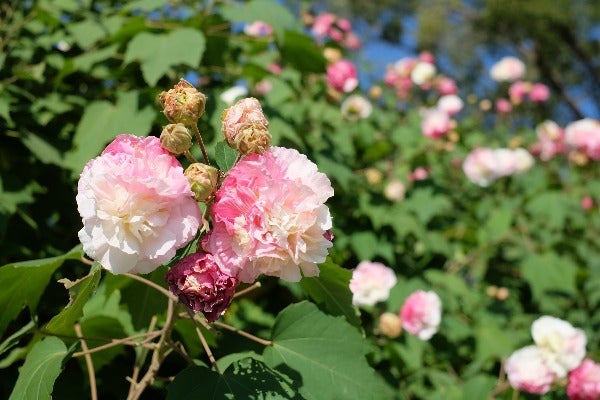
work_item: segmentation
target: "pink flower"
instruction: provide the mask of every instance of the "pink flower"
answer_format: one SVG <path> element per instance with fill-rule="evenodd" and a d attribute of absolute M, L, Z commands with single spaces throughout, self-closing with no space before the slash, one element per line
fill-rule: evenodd
<path fill-rule="evenodd" d="M 592 197 L 590 196 L 584 196 L 581 200 L 581 206 L 584 211 L 587 211 L 591 210 L 594 206 L 594 201 Z"/>
<path fill-rule="evenodd" d="M 343 43 L 346 48 L 350 50 L 356 50 L 360 48 L 362 44 L 360 39 L 357 35 L 352 32 L 348 32 L 350 33 L 347 33 Z"/>
<path fill-rule="evenodd" d="M 529 93 L 529 99 L 533 102 L 543 102 L 548 100 L 550 96 L 550 92 L 548 87 L 545 85 L 540 83 L 537 83 L 533 84 Z"/>
<path fill-rule="evenodd" d="M 268 122 L 264 115 L 259 101 L 255 98 L 245 98 L 238 101 L 231 107 L 226 109 L 223 114 L 222 128 L 222 132 L 228 144 L 233 148 L 239 150 L 243 155 L 247 153 L 249 149 L 254 149 L 259 148 L 264 151 L 270 144 L 271 137 L 268 131 Z M 257 142 L 261 146 L 253 146 Z M 252 151 L 256 153 L 262 151 Z"/>
<path fill-rule="evenodd" d="M 263 154 L 252 154 L 243 158 L 229 172 L 216 194 L 216 199 L 211 209 L 213 228 L 202 244 L 206 250 L 214 255 L 215 260 L 224 272 L 244 282 L 253 282 L 259 274 L 274 276 L 290 281 L 299 281 L 302 276 L 317 276 L 319 272 L 317 264 L 324 262 L 332 244 L 330 233 L 332 222 L 328 207 L 323 203 L 334 194 L 330 182 L 325 174 L 318 172 L 317 166 L 296 150 L 277 147 L 272 147 Z"/>
<path fill-rule="evenodd" d="M 316 36 L 320 38 L 326 37 L 329 32 L 331 27 L 336 20 L 336 16 L 330 13 L 325 13 L 318 15 L 315 19 L 311 29 L 312 33 Z"/>
<path fill-rule="evenodd" d="M 362 119 L 368 118 L 372 111 L 372 106 L 370 102 L 364 97 L 360 95 L 351 95 L 342 102 L 340 109 L 343 116 L 347 119 L 351 121 L 356 121 Z"/>
<path fill-rule="evenodd" d="M 517 81 L 512 83 L 509 89 L 509 98 L 513 104 L 520 104 L 524 100 L 526 95 L 530 92 L 531 86 L 530 82 Z"/>
<path fill-rule="evenodd" d="M 203 252 L 199 252 L 187 256 L 174 265 L 166 274 L 165 279 L 170 289 L 179 299 L 182 304 L 195 312 L 202 312 L 209 322 L 213 322 L 219 318 L 229 306 L 233 298 L 237 284 L 237 279 L 222 272 L 211 254 Z"/>
<path fill-rule="evenodd" d="M 327 66 L 327 82 L 333 89 L 347 93 L 353 91 L 358 85 L 358 74 L 354 65 L 349 60 L 341 60 Z"/>
<path fill-rule="evenodd" d="M 130 273 L 149 273 L 172 258 L 177 250 L 193 239 L 198 230 L 201 214 L 182 168 L 177 159 L 161 147 L 159 139 L 155 137 L 138 137 L 131 135 L 119 135 L 98 157 L 88 162 L 80 176 L 76 201 L 84 225 L 78 234 L 85 253 L 114 274 Z"/>
<path fill-rule="evenodd" d="M 502 98 L 495 100 L 495 108 L 498 113 L 505 114 L 510 113 L 512 110 L 512 104 L 506 99 Z"/>
<path fill-rule="evenodd" d="M 585 333 L 580 329 L 574 328 L 569 322 L 550 316 L 542 316 L 533 322 L 531 329 L 534 342 L 540 350 L 541 357 L 550 370 L 559 378 L 565 377 L 572 370 L 580 365 L 585 356 L 587 339 Z"/>
<path fill-rule="evenodd" d="M 559 127 L 554 121 L 548 121 L 541 122 L 536 128 L 538 142 L 533 145 L 533 150 L 534 154 L 539 155 L 540 159 L 546 161 L 552 158 L 557 154 L 565 153 L 566 147 L 563 128 Z"/>
<path fill-rule="evenodd" d="M 421 125 L 422 134 L 427 137 L 436 139 L 442 137 L 448 133 L 452 128 L 452 123 L 450 118 L 448 114 L 441 110 L 433 108 L 425 111 Z"/>
<path fill-rule="evenodd" d="M 457 114 L 463 109 L 464 103 L 461 98 L 456 95 L 452 94 L 450 95 L 445 95 L 439 98 L 436 107 L 450 116 L 453 116 Z"/>
<path fill-rule="evenodd" d="M 535 394 L 544 394 L 548 392 L 556 377 L 554 373 L 550 370 L 544 362 L 540 349 L 534 345 L 530 345 L 515 351 L 506 361 L 504 367 L 510 384 L 513 388 Z"/>
<path fill-rule="evenodd" d="M 427 51 L 424 51 L 419 54 L 419 60 L 427 63 L 434 64 L 435 62 L 435 57 L 432 53 Z"/>
<path fill-rule="evenodd" d="M 580 365 L 580 366 L 570 372 L 567 388 L 567 395 L 570 400 L 600 400 L 600 364 L 596 363 L 589 359 L 585 359 Z"/>
<path fill-rule="evenodd" d="M 447 77 L 442 76 L 437 78 L 436 87 L 438 91 L 441 95 L 445 95 L 456 94 L 458 93 L 458 88 L 455 81 L 454 80 Z"/>
<path fill-rule="evenodd" d="M 565 128 L 565 139 L 567 144 L 572 147 L 585 153 L 590 158 L 594 160 L 600 160 L 600 121 L 590 118 L 586 118 L 568 124 Z"/>
<path fill-rule="evenodd" d="M 417 336 L 420 340 L 428 340 L 437 332 L 441 321 L 441 310 L 442 306 L 440 298 L 435 292 L 418 290 L 410 295 L 404 303 L 400 311 L 400 315 L 402 322 L 402 326 L 410 333 Z"/>
<path fill-rule="evenodd" d="M 379 302 L 385 301 L 389 296 L 391 288 L 396 284 L 397 280 L 396 276 L 393 270 L 381 263 L 368 261 L 361 261 L 353 271 L 349 286 L 350 289 L 353 294 L 353 304 L 357 306 L 371 306 Z"/>
<path fill-rule="evenodd" d="M 244 33 L 249 36 L 258 37 L 262 37 L 272 35 L 273 31 L 272 27 L 267 23 L 263 21 L 254 21 L 253 23 L 247 24 L 244 28 Z"/>
<path fill-rule="evenodd" d="M 515 81 L 522 78 L 525 73 L 525 64 L 520 60 L 514 57 L 509 56 L 503 58 L 491 67 L 490 76 L 496 81 Z"/>
<path fill-rule="evenodd" d="M 427 179 L 429 176 L 429 172 L 426 168 L 422 167 L 417 167 L 416 169 L 409 174 L 409 179 L 412 181 L 418 181 Z"/>

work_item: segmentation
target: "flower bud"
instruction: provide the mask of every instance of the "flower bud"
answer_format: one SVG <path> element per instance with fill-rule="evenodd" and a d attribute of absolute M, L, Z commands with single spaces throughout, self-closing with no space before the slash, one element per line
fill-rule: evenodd
<path fill-rule="evenodd" d="M 190 149 L 192 145 L 192 137 L 185 125 L 178 123 L 176 124 L 169 124 L 163 128 L 160 138 L 161 147 L 166 150 L 175 155 L 179 155 L 184 153 Z"/>
<path fill-rule="evenodd" d="M 200 92 L 191 84 L 182 79 L 173 88 L 166 92 L 161 92 L 159 96 L 159 102 L 163 108 L 163 112 L 169 121 L 173 123 L 181 123 L 187 126 L 197 123 L 197 120 L 203 115 L 205 110 L 206 96 Z"/>
<path fill-rule="evenodd" d="M 206 201 L 213 195 L 217 188 L 219 175 L 217 168 L 201 163 L 192 163 L 184 172 L 184 174 L 188 180 L 196 201 Z"/>
<path fill-rule="evenodd" d="M 378 328 L 381 334 L 391 339 L 397 338 L 401 334 L 402 330 L 402 325 L 401 318 L 396 313 L 386 312 L 381 315 Z"/>
<path fill-rule="evenodd" d="M 243 155 L 254 153 L 261 154 L 265 152 L 270 147 L 271 141 L 271 135 L 268 130 L 267 126 L 259 122 L 249 122 L 242 125 L 239 129 L 234 141 L 234 147 Z"/>

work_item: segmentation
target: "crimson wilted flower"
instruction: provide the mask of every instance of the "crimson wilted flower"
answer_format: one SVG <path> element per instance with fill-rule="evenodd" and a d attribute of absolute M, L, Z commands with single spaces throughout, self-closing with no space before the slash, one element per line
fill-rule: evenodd
<path fill-rule="evenodd" d="M 178 296 L 180 302 L 190 309 L 196 312 L 202 312 L 209 322 L 214 322 L 222 315 L 229 306 L 232 300 L 238 280 L 222 272 L 210 253 L 198 252 L 185 257 L 172 267 L 164 277 L 171 291 Z"/>

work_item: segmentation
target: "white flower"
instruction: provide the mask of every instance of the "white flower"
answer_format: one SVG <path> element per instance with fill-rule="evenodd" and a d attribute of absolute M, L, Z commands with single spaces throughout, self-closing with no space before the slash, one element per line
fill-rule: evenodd
<path fill-rule="evenodd" d="M 507 81 L 511 82 L 520 79 L 524 76 L 525 72 L 525 64 L 520 60 L 514 57 L 509 56 L 503 58 L 495 64 L 494 64 L 490 70 L 490 75 L 494 80 L 498 82 L 503 81 Z"/>
<path fill-rule="evenodd" d="M 432 80 L 436 73 L 436 67 L 432 64 L 427 62 L 423 62 L 419 61 L 414 67 L 411 72 L 410 77 L 415 84 L 420 86 Z"/>
<path fill-rule="evenodd" d="M 372 110 L 372 106 L 370 102 L 364 97 L 360 95 L 350 95 L 341 105 L 341 112 L 344 117 L 350 121 L 354 121 L 367 118 L 371 114 Z"/>
<path fill-rule="evenodd" d="M 371 306 L 379 302 L 387 300 L 391 289 L 396 283 L 397 279 L 393 270 L 381 263 L 368 261 L 362 261 L 353 271 L 352 277 L 349 284 L 350 289 L 353 294 L 353 304 L 357 306 L 362 306 L 364 305 Z"/>
<path fill-rule="evenodd" d="M 533 345 L 530 345 L 515 351 L 505 362 L 504 368 L 510 383 L 513 388 L 535 394 L 546 394 L 550 389 L 552 384 L 555 379 L 555 375 L 544 362 L 542 354 L 539 348 Z"/>

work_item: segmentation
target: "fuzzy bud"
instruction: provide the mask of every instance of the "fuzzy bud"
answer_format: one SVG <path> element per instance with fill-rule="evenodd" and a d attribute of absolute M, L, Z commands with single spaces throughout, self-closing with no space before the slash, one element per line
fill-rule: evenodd
<path fill-rule="evenodd" d="M 190 184 L 191 189 L 194 194 L 194 199 L 197 201 L 206 201 L 213 195 L 217 188 L 219 175 L 218 169 L 202 163 L 192 163 L 184 172 L 184 174 L 187 178 Z"/>
<path fill-rule="evenodd" d="M 271 136 L 266 125 L 259 122 L 249 122 L 241 125 L 235 137 L 234 144 L 234 148 L 240 152 L 243 155 L 254 153 L 261 154 L 270 148 L 271 140 Z"/>
<path fill-rule="evenodd" d="M 391 339 L 397 338 L 401 334 L 402 330 L 402 325 L 401 318 L 396 313 L 386 312 L 381 315 L 378 328 L 381 334 Z"/>
<path fill-rule="evenodd" d="M 166 150 L 175 155 L 179 155 L 184 153 L 190 149 L 192 145 L 192 137 L 185 125 L 178 123 L 176 124 L 169 124 L 163 128 L 160 138 L 161 147 Z"/>
<path fill-rule="evenodd" d="M 197 123 L 197 120 L 204 114 L 206 101 L 206 96 L 200 92 L 191 84 L 185 80 L 181 79 L 173 88 L 166 92 L 161 92 L 159 96 L 159 101 L 163 109 L 164 114 L 171 123 L 181 123 L 187 126 Z"/>

